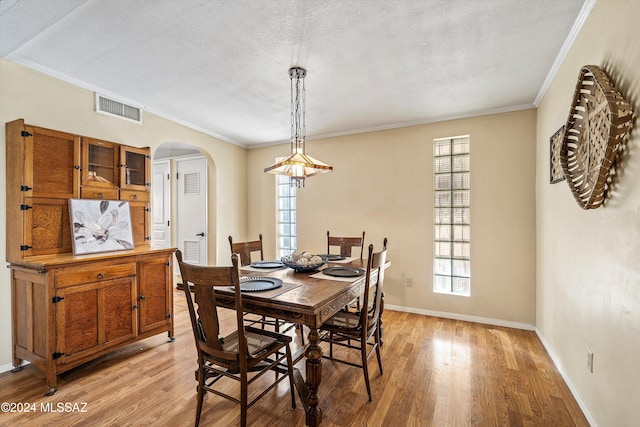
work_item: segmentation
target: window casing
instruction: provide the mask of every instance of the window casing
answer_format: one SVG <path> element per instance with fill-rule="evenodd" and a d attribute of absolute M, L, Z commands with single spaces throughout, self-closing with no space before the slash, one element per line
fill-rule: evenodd
<path fill-rule="evenodd" d="M 469 136 L 461 136 L 434 140 L 434 264 L 433 291 L 439 293 L 470 296 L 470 278 L 471 274 L 470 245 L 470 143 Z"/>
<path fill-rule="evenodd" d="M 296 187 L 291 185 L 291 181 L 290 177 L 282 175 L 276 175 L 277 195 L 277 230 L 278 252 L 280 257 L 290 255 L 297 247 L 296 214 Z"/>

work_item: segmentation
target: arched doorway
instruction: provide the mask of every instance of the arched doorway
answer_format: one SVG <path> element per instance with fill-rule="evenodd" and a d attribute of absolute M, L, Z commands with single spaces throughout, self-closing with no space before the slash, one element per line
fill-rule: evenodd
<path fill-rule="evenodd" d="M 210 256 L 209 249 L 215 241 L 215 223 L 209 220 L 209 206 L 212 187 L 207 176 L 215 170 L 210 157 L 195 146 L 179 142 L 165 142 L 160 145 L 153 155 L 152 215 L 152 247 L 176 247 L 183 252 L 183 256 L 187 262 L 199 265 L 207 265 Z"/>

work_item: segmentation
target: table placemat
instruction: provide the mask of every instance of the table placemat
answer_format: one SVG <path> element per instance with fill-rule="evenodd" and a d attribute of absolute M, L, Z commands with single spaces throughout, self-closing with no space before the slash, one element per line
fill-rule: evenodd
<path fill-rule="evenodd" d="M 329 263 L 334 264 L 340 264 L 349 263 L 357 259 L 356 257 L 347 257 L 343 260 L 329 261 Z"/>
<path fill-rule="evenodd" d="M 252 267 L 249 265 L 240 267 L 241 272 L 242 271 L 259 272 L 267 274 L 268 272 L 275 271 L 285 268 L 287 267 L 283 265 L 283 266 L 280 267 L 274 268 L 260 268 Z"/>
<path fill-rule="evenodd" d="M 321 270 L 320 272 L 314 274 L 309 277 L 322 279 L 326 280 L 330 280 L 346 282 L 353 282 L 363 276 L 355 277 L 339 277 L 327 275 L 323 274 Z"/>

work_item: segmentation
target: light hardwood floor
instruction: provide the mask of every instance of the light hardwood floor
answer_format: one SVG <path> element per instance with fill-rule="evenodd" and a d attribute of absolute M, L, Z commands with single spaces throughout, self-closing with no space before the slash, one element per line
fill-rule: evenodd
<path fill-rule="evenodd" d="M 368 401 L 361 369 L 325 360 L 320 395 L 324 426 L 453 426 L 588 426 L 588 423 L 534 332 L 511 329 L 386 310 L 384 317 L 383 376 L 379 373 L 375 357 L 369 361 L 373 402 Z M 175 299 L 176 342 L 167 344 L 165 336 L 157 336 L 131 345 L 65 373 L 59 377 L 58 392 L 49 398 L 43 395 L 46 390 L 43 375 L 31 365 L 16 373 L 0 373 L 0 402 L 14 402 L 15 406 L 27 404 L 32 412 L 0 413 L 0 425 L 23 426 L 193 426 L 196 408 L 194 371 L 196 354 L 183 294 L 176 290 Z M 282 382 L 278 389 L 269 393 L 249 410 L 249 426 L 303 426 L 305 417 L 299 401 L 296 410 L 291 409 L 287 382 Z M 239 409 L 236 404 L 209 394 L 205 399 L 201 426 L 230 426 L 239 424 Z M 53 412 L 46 409 L 66 403 L 81 412 Z M 304 371 L 304 360 L 296 365 Z"/>

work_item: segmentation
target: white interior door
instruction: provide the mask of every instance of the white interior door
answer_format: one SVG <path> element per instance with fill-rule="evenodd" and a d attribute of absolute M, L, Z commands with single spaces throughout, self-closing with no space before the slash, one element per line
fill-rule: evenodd
<path fill-rule="evenodd" d="M 208 238 L 207 215 L 207 162 L 203 156 L 176 159 L 177 179 L 177 207 L 176 212 L 178 248 L 182 251 L 184 261 L 189 263 L 203 266 L 207 265 L 207 244 Z"/>
<path fill-rule="evenodd" d="M 170 160 L 160 160 L 153 163 L 152 190 L 152 206 L 151 211 L 153 227 L 151 244 L 153 248 L 167 248 L 171 247 L 171 183 Z"/>

